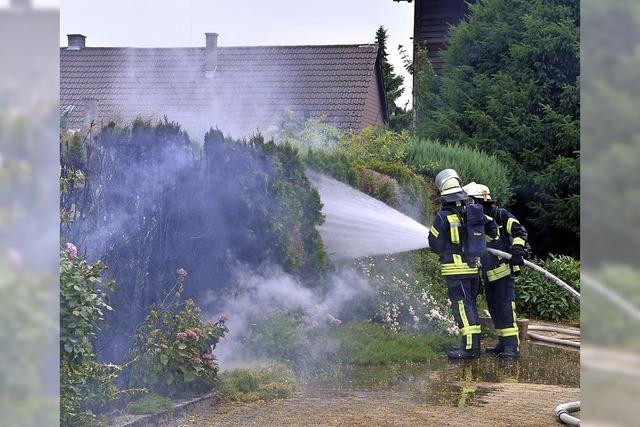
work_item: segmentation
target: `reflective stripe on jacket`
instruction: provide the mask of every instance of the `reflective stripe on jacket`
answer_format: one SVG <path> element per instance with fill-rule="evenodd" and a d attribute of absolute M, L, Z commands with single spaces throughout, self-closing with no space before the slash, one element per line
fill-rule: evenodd
<path fill-rule="evenodd" d="M 456 278 L 463 278 L 478 277 L 480 272 L 474 261 L 468 258 L 465 253 L 465 245 L 467 237 L 464 216 L 464 206 L 459 202 L 459 206 L 444 206 L 435 216 L 434 221 L 429 233 L 429 242 L 430 248 L 438 254 L 440 259 L 442 275 L 447 277 Z M 494 222 L 486 216 L 485 233 L 495 239 L 497 236 L 497 230 Z"/>
<path fill-rule="evenodd" d="M 491 213 L 497 226 L 498 235 L 498 239 L 487 243 L 488 247 L 504 251 L 510 253 L 514 245 L 525 247 L 527 239 L 527 231 L 513 215 L 506 209 L 498 207 L 494 207 Z M 511 275 L 511 268 L 507 261 L 489 253 L 482 258 L 482 267 L 488 281 L 492 282 Z M 515 266 L 513 270 L 518 271 L 519 267 Z"/>

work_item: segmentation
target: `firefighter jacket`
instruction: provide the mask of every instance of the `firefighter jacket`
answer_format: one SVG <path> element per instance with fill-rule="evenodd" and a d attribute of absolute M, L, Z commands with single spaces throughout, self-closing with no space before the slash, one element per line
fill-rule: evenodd
<path fill-rule="evenodd" d="M 497 227 L 498 238 L 492 241 L 488 241 L 488 247 L 511 253 L 516 246 L 524 250 L 527 239 L 527 231 L 513 215 L 506 209 L 495 206 L 491 206 L 491 212 L 489 215 L 494 221 Z M 512 269 L 507 260 L 498 257 L 492 254 L 488 253 L 481 259 L 482 267 L 488 281 L 492 282 L 511 275 Z M 513 271 L 519 270 L 519 266 L 514 266 Z"/>
<path fill-rule="evenodd" d="M 430 248 L 439 255 L 442 275 L 448 278 L 468 278 L 479 277 L 480 273 L 476 260 L 470 259 L 466 253 L 467 230 L 465 222 L 465 206 L 458 201 L 456 205 L 445 205 L 435 216 L 428 238 Z M 497 229 L 494 221 L 485 215 L 485 233 L 492 240 L 497 239 Z"/>

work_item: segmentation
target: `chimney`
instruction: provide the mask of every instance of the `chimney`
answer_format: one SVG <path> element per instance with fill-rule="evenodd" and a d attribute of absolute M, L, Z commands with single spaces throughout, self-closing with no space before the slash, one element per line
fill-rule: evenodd
<path fill-rule="evenodd" d="M 19 12 L 23 12 L 29 10 L 31 10 L 31 0 L 10 0 L 10 7 L 14 10 Z"/>
<path fill-rule="evenodd" d="M 217 49 L 217 43 L 218 33 L 205 33 L 206 40 L 205 57 L 205 74 L 207 78 L 212 78 L 214 75 L 218 66 Z"/>
<path fill-rule="evenodd" d="M 85 36 L 81 34 L 69 34 L 67 35 L 68 39 L 68 45 L 67 50 L 79 50 L 85 47 L 85 44 L 86 36 Z"/>

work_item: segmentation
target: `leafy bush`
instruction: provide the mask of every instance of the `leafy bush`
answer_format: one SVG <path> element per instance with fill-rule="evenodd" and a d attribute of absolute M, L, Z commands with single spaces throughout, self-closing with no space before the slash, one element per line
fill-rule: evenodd
<path fill-rule="evenodd" d="M 134 336 L 134 343 L 130 351 L 130 358 L 134 360 L 129 377 L 129 383 L 134 386 L 147 387 L 153 391 L 169 395 L 173 395 L 210 389 L 213 385 L 219 368 L 213 351 L 219 340 L 228 330 L 225 325 L 225 318 L 221 317 L 217 322 L 205 321 L 202 312 L 192 300 L 186 300 L 183 305 L 179 300 L 183 292 L 183 285 L 186 272 L 180 268 L 175 286 L 166 296 L 163 301 L 153 307 L 143 323 L 138 328 Z"/>
<path fill-rule="evenodd" d="M 292 370 L 288 365 L 278 363 L 269 365 L 261 368 L 239 369 L 229 372 L 225 372 L 220 375 L 220 383 L 218 391 L 222 399 L 226 401 L 238 401 L 242 402 L 265 401 L 289 397 L 295 393 L 297 389 L 297 382 Z"/>
<path fill-rule="evenodd" d="M 398 184 L 393 178 L 371 170 L 362 166 L 356 167 L 359 184 L 359 189 L 363 192 L 391 206 L 396 206 L 400 201 L 400 189 Z"/>
<path fill-rule="evenodd" d="M 457 171 L 464 183 L 473 181 L 487 185 L 491 190 L 492 198 L 497 200 L 503 205 L 508 204 L 512 194 L 510 184 L 510 178 L 508 170 L 496 157 L 481 152 L 476 149 L 465 146 L 450 144 L 442 144 L 436 141 L 420 139 L 414 142 L 409 151 L 408 162 L 413 165 L 417 172 L 433 178 L 442 170 L 446 168 L 452 168 Z"/>
<path fill-rule="evenodd" d="M 60 356 L 61 360 L 60 371 L 60 421 L 62 425 L 73 425 L 83 423 L 92 423 L 95 418 L 93 411 L 99 409 L 102 405 L 117 399 L 120 393 L 134 390 L 120 391 L 114 382 L 123 368 L 118 365 L 97 363 L 93 351 L 92 340 L 99 325 L 103 320 L 104 311 L 112 309 L 107 303 L 101 276 L 107 267 L 100 260 L 90 264 L 84 259 L 78 257 L 77 250 L 73 244 L 67 243 L 65 250 L 60 252 Z M 113 282 L 109 282 L 108 286 L 113 288 Z"/>
<path fill-rule="evenodd" d="M 524 268 L 518 277 L 516 283 L 517 294 L 516 305 L 517 313 L 523 315 L 550 321 L 573 320 L 579 319 L 580 313 L 580 304 L 576 299 L 540 274 L 529 268 Z M 576 290 L 580 290 L 580 261 L 565 255 L 556 256 L 552 255 L 547 259 L 539 263 L 541 266 L 566 282 Z"/>
<path fill-rule="evenodd" d="M 105 290 L 101 286 L 102 282 L 101 275 L 108 268 L 99 260 L 91 264 L 84 260 L 78 258 L 74 248 L 60 252 L 60 341 L 61 353 L 73 361 L 80 361 L 93 356 L 91 340 L 95 335 L 95 330 L 103 319 L 103 312 L 112 309 L 105 301 Z M 107 285 L 113 289 L 114 282 L 110 281 Z"/>
<path fill-rule="evenodd" d="M 411 145 L 411 136 L 407 131 L 399 132 L 369 126 L 358 132 L 350 132 L 341 140 L 339 150 L 348 157 L 367 163 L 371 161 L 380 161 L 401 163 L 405 160 Z"/>
<path fill-rule="evenodd" d="M 144 415 L 149 414 L 153 415 L 168 411 L 173 410 L 174 406 L 173 402 L 168 398 L 155 393 L 150 393 L 131 403 L 127 407 L 127 412 L 136 415 Z"/>
<path fill-rule="evenodd" d="M 305 354 L 308 347 L 310 330 L 299 313 L 276 310 L 264 314 L 257 318 L 250 319 L 251 327 L 243 339 L 245 350 L 257 359 L 269 359 L 289 363 L 294 363 Z"/>
<path fill-rule="evenodd" d="M 350 363 L 366 365 L 411 362 L 425 362 L 435 357 L 443 350 L 451 344 L 452 339 L 442 334 L 435 332 L 426 335 L 410 334 L 403 332 L 397 332 L 378 324 L 363 322 L 354 322 L 338 330 L 337 334 L 346 352 L 347 359 Z"/>
<path fill-rule="evenodd" d="M 333 151 L 337 146 L 342 135 L 342 131 L 327 123 L 325 117 L 321 117 L 304 120 L 297 116 L 290 110 L 286 109 L 282 115 L 278 117 L 276 126 L 277 130 L 269 135 L 279 145 L 289 144 L 301 152 L 305 153 L 310 150 L 317 151 Z"/>
<path fill-rule="evenodd" d="M 368 127 L 357 133 L 351 132 L 344 135 L 335 149 L 329 152 L 309 151 L 306 155 L 306 162 L 311 168 L 329 175 L 338 180 L 346 183 L 388 204 L 418 220 L 431 218 L 431 192 L 424 179 L 418 175 L 405 162 L 411 143 L 410 135 L 406 132 L 398 132 L 372 127 Z M 383 177 L 372 172 L 384 175 Z"/>
<path fill-rule="evenodd" d="M 124 393 L 132 394 L 142 390 L 120 390 L 115 383 L 123 368 L 119 365 L 99 363 L 93 360 L 86 360 L 81 363 L 73 362 L 63 356 L 60 367 L 60 424 L 64 426 L 77 425 L 94 425 L 97 419 L 95 412 L 101 411 L 105 404 L 115 401 Z"/>

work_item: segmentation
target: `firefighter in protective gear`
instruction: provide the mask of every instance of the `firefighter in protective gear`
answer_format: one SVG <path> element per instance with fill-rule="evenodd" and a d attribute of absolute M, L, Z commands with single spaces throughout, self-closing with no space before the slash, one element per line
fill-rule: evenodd
<path fill-rule="evenodd" d="M 430 248 L 439 254 L 442 274 L 447 281 L 448 293 L 454 318 L 459 326 L 462 338 L 462 346 L 453 348 L 448 354 L 450 359 L 472 359 L 480 356 L 480 338 L 481 328 L 477 308 L 477 299 L 480 283 L 480 271 L 477 260 L 470 258 L 466 247 L 468 236 L 465 222 L 468 197 L 461 187 L 461 181 L 457 173 L 451 169 L 446 169 L 438 174 L 435 181 L 441 196 L 442 208 L 436 214 L 428 236 Z M 490 228 L 483 231 L 492 236 L 498 235 L 493 221 L 486 219 L 484 226 Z"/>
<path fill-rule="evenodd" d="M 527 239 L 527 231 L 513 215 L 507 210 L 497 206 L 490 196 L 490 189 L 485 185 L 473 182 L 464 186 L 465 193 L 477 203 L 482 204 L 485 214 L 492 218 L 497 225 L 498 237 L 495 241 L 488 242 L 488 246 L 510 253 L 512 257 L 509 261 L 488 253 L 482 258 L 482 274 L 485 285 L 485 292 L 489 311 L 498 335 L 498 343 L 495 348 L 487 348 L 487 352 L 495 354 L 504 359 L 513 359 L 519 357 L 519 333 L 516 320 L 515 305 L 515 284 L 513 273 L 518 271 L 520 267 L 524 265 L 525 247 Z"/>

